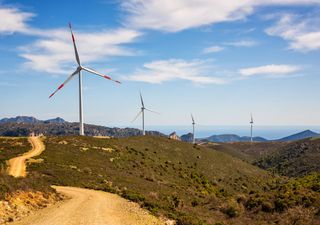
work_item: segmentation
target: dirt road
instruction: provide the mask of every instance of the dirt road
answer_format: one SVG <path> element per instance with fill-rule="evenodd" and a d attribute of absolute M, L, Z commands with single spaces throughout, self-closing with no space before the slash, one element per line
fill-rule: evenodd
<path fill-rule="evenodd" d="M 13 176 L 16 177 L 25 177 L 26 175 L 26 160 L 35 156 L 39 155 L 44 151 L 45 147 L 43 143 L 40 138 L 41 137 L 31 137 L 28 139 L 32 146 L 32 150 L 31 150 L 23 155 L 9 160 L 9 163 L 8 174 Z"/>
<path fill-rule="evenodd" d="M 36 212 L 36 214 L 31 215 L 17 222 L 12 223 L 12 225 L 27 225 L 31 224 L 36 225 L 162 225 L 166 224 L 139 207 L 138 203 L 133 203 L 126 200 L 117 195 L 104 192 L 71 187 L 53 187 L 59 192 L 71 198 L 62 202 Z"/>

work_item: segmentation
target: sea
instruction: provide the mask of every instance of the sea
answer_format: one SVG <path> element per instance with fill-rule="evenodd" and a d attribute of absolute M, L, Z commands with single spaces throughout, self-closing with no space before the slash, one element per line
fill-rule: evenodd
<path fill-rule="evenodd" d="M 317 133 L 320 133 L 320 126 L 260 126 L 258 125 L 253 127 L 253 136 L 259 136 L 271 140 L 278 139 L 294 134 L 307 130 L 310 130 Z M 195 126 L 195 134 L 196 138 L 204 138 L 208 137 L 212 135 L 229 134 L 235 134 L 241 136 L 250 136 L 250 125 L 248 126 Z M 167 135 L 175 131 L 179 136 L 192 132 L 192 125 L 188 126 L 147 126 L 145 130 L 153 130 L 161 132 Z"/>

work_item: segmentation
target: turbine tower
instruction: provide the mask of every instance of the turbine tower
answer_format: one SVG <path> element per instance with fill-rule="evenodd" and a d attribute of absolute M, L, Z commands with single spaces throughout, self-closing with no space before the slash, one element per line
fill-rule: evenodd
<path fill-rule="evenodd" d="M 251 128 L 251 144 L 253 141 L 253 125 L 254 123 L 252 113 L 251 116 L 251 122 L 250 120 Z"/>
<path fill-rule="evenodd" d="M 120 82 L 116 80 L 114 80 L 110 77 L 106 75 L 100 73 L 92 69 L 90 69 L 81 65 L 80 58 L 78 53 L 74 36 L 71 25 L 69 22 L 69 26 L 73 43 L 76 61 L 78 66 L 76 70 L 52 93 L 49 97 L 50 98 L 54 95 L 62 88 L 73 78 L 77 75 L 78 75 L 79 81 L 79 133 L 80 135 L 84 135 L 84 131 L 83 114 L 83 104 L 82 85 L 82 70 L 84 70 L 92 74 L 94 74 L 102 77 L 120 84 Z"/>
<path fill-rule="evenodd" d="M 193 132 L 192 135 L 193 133 L 192 138 L 193 139 L 192 142 L 194 145 L 195 143 L 195 123 L 193 115 L 191 113 L 192 123 L 193 128 Z"/>
<path fill-rule="evenodd" d="M 142 95 L 140 91 L 141 108 L 141 109 L 134 119 L 131 121 L 134 122 L 140 115 L 141 113 L 142 115 L 142 134 L 144 137 L 145 133 L 145 115 L 144 117 L 145 110 L 146 110 L 153 113 L 160 114 L 157 112 L 153 111 L 146 108 L 145 108 Z"/>

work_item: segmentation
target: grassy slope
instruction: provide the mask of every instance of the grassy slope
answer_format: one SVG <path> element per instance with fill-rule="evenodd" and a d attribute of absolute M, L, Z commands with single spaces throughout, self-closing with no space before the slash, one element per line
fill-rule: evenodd
<path fill-rule="evenodd" d="M 219 152 L 205 148 L 164 138 L 148 136 L 118 139 L 99 139 L 87 137 L 47 137 L 46 142 L 46 151 L 39 157 L 44 159 L 44 163 L 30 165 L 29 170 L 41 174 L 46 181 L 51 184 L 77 186 L 98 189 L 115 192 L 129 199 L 139 202 L 145 207 L 157 214 L 163 214 L 179 220 L 179 224 L 195 224 L 201 220 L 214 225 L 218 220 L 233 224 L 254 224 L 259 220 L 273 222 L 281 220 L 282 216 L 272 212 L 281 212 L 291 207 L 304 204 L 302 200 L 304 196 L 312 196 L 312 206 L 319 201 L 318 193 L 311 192 L 309 187 L 300 185 L 295 194 L 283 195 L 293 188 L 287 185 L 288 181 L 273 178 L 264 171 L 240 160 Z M 318 181 L 318 177 L 311 181 L 312 185 Z M 291 199 L 293 195 L 298 197 Z"/>
<path fill-rule="evenodd" d="M 281 148 L 276 152 L 258 160 L 255 164 L 261 167 L 278 173 L 282 175 L 297 177 L 298 176 L 303 176 L 312 172 L 320 172 L 320 163 L 319 165 L 320 157 L 320 138 L 314 138 L 312 139 L 307 139 L 295 142 L 292 142 Z"/>
<path fill-rule="evenodd" d="M 252 143 L 248 142 L 235 142 L 233 143 L 221 143 L 217 144 L 213 143 L 207 143 L 205 146 L 215 150 L 218 151 L 223 152 L 248 162 L 252 162 L 262 157 L 272 154 L 276 152 L 281 148 L 287 145 L 289 143 L 285 142 L 256 142 Z"/>

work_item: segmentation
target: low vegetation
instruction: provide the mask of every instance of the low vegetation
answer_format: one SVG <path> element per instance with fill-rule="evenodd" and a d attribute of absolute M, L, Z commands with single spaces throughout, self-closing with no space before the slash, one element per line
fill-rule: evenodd
<path fill-rule="evenodd" d="M 104 139 L 88 137 L 49 137 L 45 139 L 46 149 L 38 158 L 40 163 L 35 163 L 28 166 L 29 174 L 27 178 L 16 179 L 6 176 L 1 176 L 0 183 L 1 193 L 14 192 L 20 188 L 48 192 L 52 191 L 48 185 L 61 185 L 81 187 L 116 193 L 132 201 L 138 202 L 141 206 L 146 208 L 156 215 L 163 215 L 176 220 L 178 225 L 213 224 L 314 224 L 320 223 L 320 173 L 315 173 L 299 178 L 290 178 L 274 175 L 239 159 L 209 148 L 153 136 Z"/>
<path fill-rule="evenodd" d="M 283 214 L 296 207 L 303 207 L 298 210 L 310 210 L 310 216 L 314 217 L 319 198 L 318 193 L 308 186 L 304 186 L 295 192 L 292 189 L 292 195 L 288 195 L 286 190 L 292 187 L 292 180 L 273 176 L 262 170 L 245 162 L 222 153 L 199 146 L 159 137 L 146 136 L 116 139 L 101 139 L 86 137 L 47 137 L 46 142 L 46 151 L 39 157 L 43 159 L 45 163 L 31 164 L 28 170 L 42 174 L 44 180 L 49 184 L 75 186 L 96 189 L 116 193 L 126 198 L 137 202 L 157 215 L 163 215 L 177 220 L 177 224 L 214 224 L 220 222 L 227 224 L 253 224 L 259 221 L 268 221 L 272 223 L 281 219 Z M 306 204 L 306 199 L 310 200 L 310 205 Z M 290 198 L 297 196 L 294 200 Z"/>
<path fill-rule="evenodd" d="M 312 172 L 320 172 L 320 163 L 319 165 L 320 157 L 320 138 L 312 138 L 290 143 L 283 147 L 278 149 L 277 151 L 272 154 L 270 154 L 257 160 L 256 160 L 254 164 L 264 169 L 283 175 L 293 177 L 299 177 L 304 176 Z"/>

